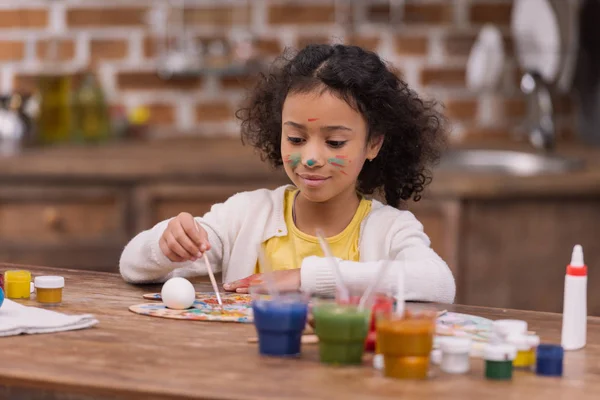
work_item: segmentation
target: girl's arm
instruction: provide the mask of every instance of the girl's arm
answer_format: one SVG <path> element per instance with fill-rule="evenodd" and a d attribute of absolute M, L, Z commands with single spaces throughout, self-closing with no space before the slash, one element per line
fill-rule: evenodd
<path fill-rule="evenodd" d="M 189 277 L 207 274 L 206 268 L 203 258 L 195 261 L 175 262 L 169 260 L 163 253 L 159 246 L 159 241 L 170 219 L 157 224 L 152 228 L 142 232 L 135 236 L 125 247 L 120 259 L 120 272 L 125 281 L 133 283 L 150 283 L 163 282 L 174 276 Z M 195 220 L 206 230 L 211 248 L 206 254 L 212 267 L 215 272 L 220 271 L 222 267 L 223 251 L 223 243 L 225 239 L 225 231 L 227 224 L 227 202 L 213 205 L 210 211 L 201 218 L 196 216 Z"/>
<path fill-rule="evenodd" d="M 394 223 L 388 233 L 386 244 L 388 251 L 387 259 L 391 262 L 383 279 L 381 289 L 395 294 L 400 284 L 404 286 L 404 296 L 405 300 L 450 303 L 454 301 L 456 288 L 454 278 L 447 264 L 431 249 L 429 239 L 423 231 L 421 223 L 411 213 L 409 218 L 403 218 Z M 328 259 L 317 257 L 308 257 L 303 261 L 301 273 L 301 286 L 305 289 L 323 295 L 333 295 L 335 291 L 335 277 Z M 385 260 L 366 262 L 340 261 L 339 266 L 345 283 L 360 290 L 364 290 L 376 277 Z"/>
<path fill-rule="evenodd" d="M 423 230 L 423 226 L 411 213 L 405 212 L 408 217 L 404 219 L 392 237 L 390 249 L 390 257 L 403 263 L 403 275 L 405 299 L 408 300 L 447 303 L 454 303 L 456 288 L 454 277 L 446 262 L 430 247 L 430 240 Z"/>

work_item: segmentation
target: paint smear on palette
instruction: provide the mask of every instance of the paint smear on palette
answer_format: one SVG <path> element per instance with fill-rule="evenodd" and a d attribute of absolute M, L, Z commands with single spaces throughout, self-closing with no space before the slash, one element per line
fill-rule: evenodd
<path fill-rule="evenodd" d="M 231 304 L 238 303 L 251 304 L 251 296 L 248 294 L 226 293 L 220 293 L 221 299 L 224 304 Z M 196 292 L 196 300 L 202 300 L 200 301 L 210 302 L 214 301 L 215 304 L 218 304 L 216 297 L 214 292 Z M 161 293 L 149 293 L 143 295 L 143 299 L 151 300 L 162 301 Z"/>
<path fill-rule="evenodd" d="M 216 298 L 208 298 L 203 300 L 204 303 L 215 306 L 220 304 Z M 221 299 L 222 304 L 225 305 L 231 305 L 236 304 L 236 301 L 232 299 Z"/>
<path fill-rule="evenodd" d="M 293 153 L 285 157 L 285 162 L 291 166 L 293 168 L 297 167 L 300 164 L 301 160 L 301 154 L 299 153 Z"/>
<path fill-rule="evenodd" d="M 447 312 L 437 318 L 436 329 L 436 335 L 441 336 L 451 336 L 468 337 L 475 341 L 482 342 L 488 341 L 492 332 L 493 321 L 489 319 L 473 315 L 463 314 L 459 313 Z"/>

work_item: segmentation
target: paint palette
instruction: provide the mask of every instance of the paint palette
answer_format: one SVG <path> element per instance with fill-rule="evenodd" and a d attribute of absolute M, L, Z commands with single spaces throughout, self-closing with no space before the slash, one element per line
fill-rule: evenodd
<path fill-rule="evenodd" d="M 188 320 L 232 322 L 249 323 L 253 322 L 252 315 L 252 307 L 236 305 L 224 305 L 223 311 L 218 307 L 211 306 L 209 307 L 196 307 L 196 303 L 192 308 L 184 310 L 175 310 L 167 308 L 163 303 L 148 303 L 130 306 L 129 310 L 137 314 L 163 318 L 172 319 Z"/>
<path fill-rule="evenodd" d="M 197 292 L 195 302 L 192 308 L 185 310 L 176 310 L 168 309 L 162 302 L 160 293 L 143 294 L 143 298 L 156 301 L 156 302 L 136 305 L 129 307 L 130 311 L 138 314 L 164 318 L 187 320 L 252 323 L 253 319 L 251 303 L 251 296 L 247 294 L 225 293 L 221 294 L 224 310 L 220 309 L 216 298 L 213 292 Z M 436 324 L 436 336 L 450 336 L 467 337 L 476 342 L 487 342 L 491 334 L 493 321 L 479 316 L 443 311 L 438 316 Z"/>
<path fill-rule="evenodd" d="M 486 342 L 489 340 L 492 330 L 493 321 L 482 317 L 471 315 L 451 312 L 447 312 L 437 318 L 436 325 L 436 335 L 441 336 L 450 336 L 467 337 L 477 342 Z"/>
<path fill-rule="evenodd" d="M 229 293 L 222 295 L 223 310 L 219 305 L 213 292 L 205 293 L 196 293 L 196 300 L 191 308 L 183 310 L 176 310 L 167 308 L 162 302 L 147 303 L 130 306 L 129 310 L 137 314 L 170 319 L 231 322 L 249 323 L 253 322 L 251 295 Z M 153 300 L 160 300 L 160 294 L 151 294 Z"/>

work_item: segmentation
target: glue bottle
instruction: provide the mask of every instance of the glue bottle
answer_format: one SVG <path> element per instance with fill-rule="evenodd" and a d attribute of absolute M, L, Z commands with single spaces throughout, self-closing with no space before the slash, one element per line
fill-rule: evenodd
<path fill-rule="evenodd" d="M 570 264 L 567 267 L 565 279 L 563 311 L 562 332 L 561 344 L 564 350 L 575 350 L 583 348 L 586 343 L 587 319 L 587 268 L 584 262 L 583 251 L 581 245 L 576 245 L 573 250 Z"/>

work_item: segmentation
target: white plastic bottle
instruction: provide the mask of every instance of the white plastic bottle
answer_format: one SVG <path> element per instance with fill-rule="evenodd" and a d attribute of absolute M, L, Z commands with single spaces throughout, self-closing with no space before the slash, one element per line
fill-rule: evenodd
<path fill-rule="evenodd" d="M 571 262 L 567 267 L 565 279 L 563 311 L 562 332 L 561 343 L 564 350 L 575 350 L 583 348 L 586 344 L 587 322 L 587 268 L 584 262 L 582 246 L 576 245 L 573 250 Z"/>

